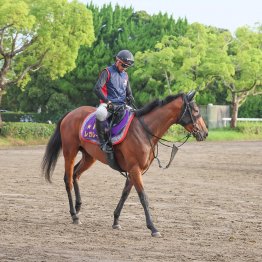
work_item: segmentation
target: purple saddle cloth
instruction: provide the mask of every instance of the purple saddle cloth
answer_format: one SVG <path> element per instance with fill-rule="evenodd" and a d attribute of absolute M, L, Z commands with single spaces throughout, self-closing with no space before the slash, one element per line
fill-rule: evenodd
<path fill-rule="evenodd" d="M 128 131 L 128 129 L 134 117 L 134 113 L 129 111 L 130 110 L 125 110 L 125 112 L 124 116 L 120 122 L 116 125 L 113 125 L 111 132 L 111 141 L 113 145 L 121 143 L 124 139 Z M 97 144 L 99 143 L 97 135 L 97 133 L 95 125 L 96 119 L 95 112 L 94 112 L 89 115 L 86 118 L 83 123 L 81 128 L 80 135 L 81 139 L 85 141 Z"/>

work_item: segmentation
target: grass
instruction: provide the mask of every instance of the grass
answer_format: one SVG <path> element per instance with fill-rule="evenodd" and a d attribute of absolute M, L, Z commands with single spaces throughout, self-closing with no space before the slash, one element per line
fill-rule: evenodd
<path fill-rule="evenodd" d="M 32 123 L 28 122 L 24 123 L 20 122 L 4 122 L 0 130 L 0 147 L 16 146 L 31 145 L 37 145 L 46 144 L 50 137 L 54 131 L 55 125 L 46 124 L 42 123 Z"/>
<path fill-rule="evenodd" d="M 24 139 L 18 138 L 6 137 L 0 136 L 0 148 L 4 148 L 14 146 L 21 146 L 38 145 L 43 145 L 47 144 L 47 143 L 49 139 L 40 138 L 36 138 Z"/>
<path fill-rule="evenodd" d="M 262 140 L 262 133 L 258 134 L 252 133 L 243 133 L 235 130 L 225 129 L 212 129 L 214 130 L 210 130 L 208 136 L 207 141 L 257 141 Z"/>
<path fill-rule="evenodd" d="M 209 130 L 209 134 L 206 141 L 262 141 L 262 132 L 256 128 L 255 130 L 253 126 L 247 125 L 249 126 L 241 126 L 237 129 L 233 130 L 229 128 L 213 129 Z M 13 146 L 36 145 L 44 145 L 48 143 L 49 137 L 34 137 L 30 136 L 26 138 L 21 138 L 20 136 L 16 137 L 10 136 L 0 136 L 0 148 L 8 147 Z M 173 125 L 170 129 L 164 138 L 173 141 L 177 141 L 182 140 L 183 142 L 186 134 L 183 128 L 177 125 Z M 195 138 L 190 138 L 189 141 L 195 141 Z"/>
<path fill-rule="evenodd" d="M 209 130 L 208 136 L 206 140 L 207 141 L 262 141 L 262 124 L 260 123 L 240 123 L 237 128 L 233 129 L 229 128 L 230 127 Z M 176 125 L 173 125 L 169 130 L 165 136 L 165 138 L 171 141 L 177 141 L 185 137 L 186 133 L 184 129 L 180 126 Z M 188 140 L 190 141 L 194 141 L 196 139 L 192 137 Z"/>

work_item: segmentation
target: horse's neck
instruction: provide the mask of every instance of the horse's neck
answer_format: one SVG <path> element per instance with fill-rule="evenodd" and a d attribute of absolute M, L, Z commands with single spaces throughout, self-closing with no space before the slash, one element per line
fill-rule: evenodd
<path fill-rule="evenodd" d="M 182 106 L 182 101 L 173 101 L 157 109 L 152 112 L 147 116 L 145 116 L 145 121 L 149 129 L 151 130 L 152 134 L 158 137 L 162 137 L 167 131 L 170 127 L 172 125 L 177 122 L 181 114 Z"/>

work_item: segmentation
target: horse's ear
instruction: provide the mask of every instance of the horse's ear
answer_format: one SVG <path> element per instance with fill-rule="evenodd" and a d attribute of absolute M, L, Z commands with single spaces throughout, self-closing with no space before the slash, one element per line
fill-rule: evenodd
<path fill-rule="evenodd" d="M 192 90 L 194 91 L 190 91 L 187 95 L 187 100 L 190 101 L 192 100 L 195 95 L 196 91 Z"/>

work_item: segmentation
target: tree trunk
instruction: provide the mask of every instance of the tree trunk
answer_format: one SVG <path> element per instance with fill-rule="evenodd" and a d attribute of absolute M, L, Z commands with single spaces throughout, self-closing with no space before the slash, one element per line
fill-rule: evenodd
<path fill-rule="evenodd" d="M 0 89 L 0 110 L 1 108 L 2 94 L 3 93 Z M 0 114 L 0 131 L 3 123 L 2 122 L 1 111 Z"/>
<path fill-rule="evenodd" d="M 233 98 L 232 101 L 232 106 L 231 104 L 232 110 L 231 121 L 230 126 L 231 128 L 235 128 L 237 124 L 238 111 L 239 105 L 239 101 L 236 93 L 232 93 Z"/>
<path fill-rule="evenodd" d="M 165 69 L 165 76 L 167 83 L 169 94 L 170 96 L 172 94 L 171 87 L 170 88 L 170 83 L 167 72 L 166 71 Z"/>

